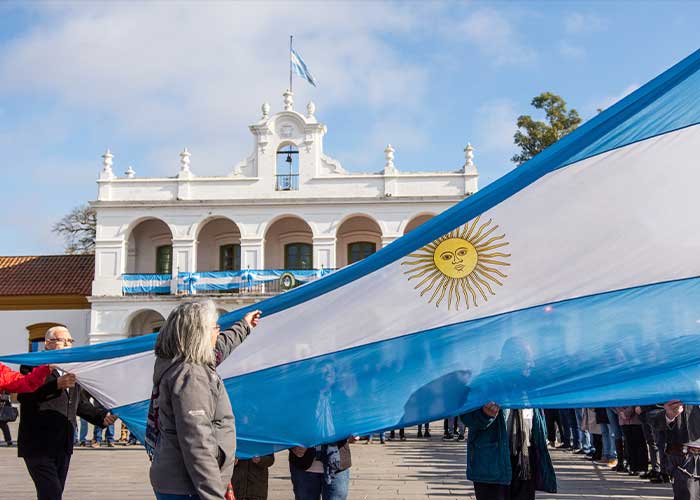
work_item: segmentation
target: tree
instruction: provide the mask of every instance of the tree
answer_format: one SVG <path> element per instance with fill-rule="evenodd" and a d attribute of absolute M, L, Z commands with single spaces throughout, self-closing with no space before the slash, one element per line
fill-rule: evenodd
<path fill-rule="evenodd" d="M 520 115 L 517 120 L 518 131 L 514 135 L 514 143 L 521 149 L 520 153 L 513 156 L 511 160 L 519 165 L 527 161 L 578 127 L 581 122 L 581 118 L 575 108 L 567 111 L 566 102 L 559 96 L 550 92 L 544 92 L 531 100 L 531 105 L 538 110 L 544 110 L 547 122 L 534 120 L 530 115 Z"/>
<path fill-rule="evenodd" d="M 52 227 L 52 231 L 63 237 L 65 241 L 65 252 L 68 254 L 93 254 L 95 249 L 96 227 L 96 214 L 93 208 L 88 205 L 83 205 L 74 208 Z"/>

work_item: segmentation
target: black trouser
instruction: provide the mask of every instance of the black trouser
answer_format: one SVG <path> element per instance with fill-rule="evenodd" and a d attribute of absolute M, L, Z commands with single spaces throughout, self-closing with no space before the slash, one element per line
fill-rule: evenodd
<path fill-rule="evenodd" d="M 576 419 L 576 415 L 574 409 L 559 409 L 560 433 L 563 429 L 563 433 L 561 436 L 563 445 L 572 446 L 577 449 L 580 448 L 579 428 Z"/>
<path fill-rule="evenodd" d="M 648 452 L 646 443 L 644 439 L 644 434 L 641 425 L 621 425 L 625 441 L 624 447 L 627 455 L 628 465 L 631 472 L 646 472 L 648 468 Z"/>
<path fill-rule="evenodd" d="M 71 456 L 67 454 L 62 454 L 58 456 L 23 457 L 30 475 L 35 485 L 37 493 L 37 500 L 61 500 L 68 472 Z"/>
<path fill-rule="evenodd" d="M 656 431 L 652 424 L 646 421 L 643 422 L 642 428 L 648 449 L 648 453 L 651 466 L 653 471 L 660 472 L 659 454 L 659 450 L 657 442 Z"/>
<path fill-rule="evenodd" d="M 10 430 L 7 422 L 3 421 L 0 421 L 0 429 L 1 429 L 3 433 L 4 439 L 8 444 L 12 442 L 12 438 Z"/>
<path fill-rule="evenodd" d="M 400 428 L 399 431 L 399 436 L 400 438 L 404 438 L 405 436 L 405 432 L 404 428 Z M 395 438 L 395 430 L 391 430 L 390 434 L 390 438 L 393 439 Z"/>
<path fill-rule="evenodd" d="M 603 446 L 603 440 L 601 434 L 591 434 L 592 438 L 592 445 L 594 449 L 593 460 L 601 460 L 602 456 Z"/>
<path fill-rule="evenodd" d="M 554 443 L 556 440 L 556 428 L 559 427 L 559 433 L 563 440 L 564 434 L 561 421 L 559 415 L 559 409 L 544 409 L 547 432 L 547 439 L 550 443 Z"/>
<path fill-rule="evenodd" d="M 509 486 L 505 485 L 473 482 L 476 500 L 510 500 L 509 490 Z"/>
<path fill-rule="evenodd" d="M 503 485 L 474 482 L 475 496 L 477 500 L 535 500 L 535 482 L 533 478 L 524 480 L 519 478 L 520 472 L 520 468 L 518 464 L 518 456 L 512 455 L 510 456 L 512 478 L 510 485 Z M 536 468 L 534 456 L 534 446 L 529 447 L 529 454 L 530 470 L 534 472 Z"/>

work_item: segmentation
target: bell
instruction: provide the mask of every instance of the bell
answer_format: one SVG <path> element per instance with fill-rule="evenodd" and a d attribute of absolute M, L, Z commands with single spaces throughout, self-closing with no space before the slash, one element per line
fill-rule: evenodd
<path fill-rule="evenodd" d="M 289 153 L 288 152 L 287 157 L 285 161 L 286 162 L 290 164 L 291 164 L 293 160 L 292 161 L 291 153 Z"/>

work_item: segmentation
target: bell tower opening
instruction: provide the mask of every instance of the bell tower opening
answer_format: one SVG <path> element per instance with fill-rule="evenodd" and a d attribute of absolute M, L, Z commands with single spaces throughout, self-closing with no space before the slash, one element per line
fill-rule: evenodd
<path fill-rule="evenodd" d="M 296 191 L 299 187 L 299 152 L 297 147 L 292 144 L 288 144 L 280 146 L 277 152 L 276 177 L 276 191 Z"/>

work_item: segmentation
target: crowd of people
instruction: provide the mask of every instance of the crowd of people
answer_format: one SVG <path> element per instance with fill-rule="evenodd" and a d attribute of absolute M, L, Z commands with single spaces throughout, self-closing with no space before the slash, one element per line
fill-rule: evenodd
<path fill-rule="evenodd" d="M 443 422 L 443 440 L 467 441 L 467 478 L 473 481 L 477 500 L 534 500 L 537 491 L 556 492 L 557 484 L 549 449 L 566 450 L 622 474 L 628 474 L 656 483 L 672 483 L 675 500 L 700 500 L 700 407 L 673 400 L 658 405 L 565 409 L 502 409 L 496 401 Z M 237 460 L 235 421 L 231 401 L 215 368 L 241 344 L 260 321 L 261 311 L 251 311 L 229 329 L 220 330 L 212 301 L 182 303 L 169 316 L 156 339 L 156 355 L 144 446 L 151 459 L 150 480 L 157 500 L 267 500 L 269 467 L 274 463 L 274 455 Z M 76 377 L 53 366 L 23 367 L 16 373 L 0 363 L 0 391 L 18 393 L 21 414 L 17 449 L 35 486 L 38 500 L 61 500 L 74 445 L 87 445 L 88 423 L 94 425 L 93 446 L 99 446 L 105 428 L 107 445 L 113 445 L 115 418 L 76 383 Z M 347 500 L 350 481 L 351 444 L 359 439 L 353 437 L 308 448 L 296 446 L 287 451 L 294 500 Z M 73 339 L 65 327 L 53 327 L 45 333 L 46 350 L 71 348 Z M 429 422 L 418 426 L 417 438 L 431 438 Z M 405 428 L 391 430 L 387 439 L 406 440 Z M 122 425 L 122 442 L 135 443 L 135 437 Z M 6 425 L 2 427 L 7 444 L 13 444 Z M 379 433 L 380 444 L 386 442 L 384 431 Z M 82 419 L 79 431 L 75 417 Z"/>

